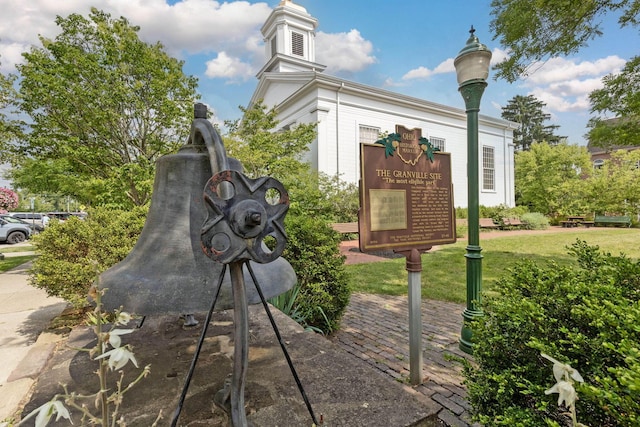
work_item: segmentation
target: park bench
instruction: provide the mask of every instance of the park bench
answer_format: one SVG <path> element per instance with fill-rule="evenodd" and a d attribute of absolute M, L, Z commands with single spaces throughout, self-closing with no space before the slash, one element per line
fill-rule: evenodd
<path fill-rule="evenodd" d="M 344 234 L 355 234 L 359 233 L 358 224 L 357 222 L 352 222 L 348 223 L 334 223 L 332 224 L 332 228 L 339 233 Z"/>
<path fill-rule="evenodd" d="M 594 223 L 596 226 L 601 225 L 601 226 L 614 225 L 614 226 L 621 225 L 628 227 L 632 226 L 631 225 L 631 216 L 614 216 L 600 215 L 596 215 L 594 219 Z"/>
<path fill-rule="evenodd" d="M 503 224 L 503 228 L 512 229 L 510 228 L 515 228 L 524 227 L 525 225 L 520 219 L 516 218 L 503 218 L 502 220 Z"/>
<path fill-rule="evenodd" d="M 493 229 L 497 229 L 501 226 L 500 225 L 495 223 L 492 218 L 480 218 L 479 220 L 479 224 L 480 228 Z"/>

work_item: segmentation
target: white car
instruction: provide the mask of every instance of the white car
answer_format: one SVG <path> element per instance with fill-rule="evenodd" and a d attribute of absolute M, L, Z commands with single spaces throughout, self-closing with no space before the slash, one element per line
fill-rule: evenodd
<path fill-rule="evenodd" d="M 20 243 L 28 239 L 31 234 L 31 229 L 29 225 L 21 220 L 7 215 L 0 215 L 0 243 L 6 243 L 13 244 Z"/>

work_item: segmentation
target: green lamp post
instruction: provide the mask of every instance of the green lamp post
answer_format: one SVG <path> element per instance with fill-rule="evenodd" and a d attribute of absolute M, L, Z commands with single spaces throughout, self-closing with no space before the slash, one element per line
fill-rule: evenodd
<path fill-rule="evenodd" d="M 482 278 L 482 258 L 479 237 L 479 166 L 478 115 L 482 95 L 487 84 L 491 54 L 485 45 L 480 43 L 472 26 L 470 32 L 470 36 L 465 47 L 460 51 L 454 62 L 460 92 L 465 102 L 467 117 L 467 149 L 468 153 L 467 164 L 468 198 L 468 244 L 466 248 L 466 285 L 467 289 L 466 302 L 466 308 L 463 314 L 463 325 L 459 342 L 460 349 L 471 354 L 473 349 L 472 334 L 472 321 L 483 314 L 480 306 Z"/>

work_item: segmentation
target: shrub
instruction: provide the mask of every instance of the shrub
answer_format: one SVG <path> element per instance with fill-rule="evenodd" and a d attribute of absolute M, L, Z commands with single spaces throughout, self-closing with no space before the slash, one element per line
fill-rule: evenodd
<path fill-rule="evenodd" d="M 295 311 L 303 318 L 306 325 L 319 329 L 326 333 L 330 333 L 338 328 L 340 319 L 349 302 L 350 292 L 348 285 L 348 276 L 344 267 L 344 258 L 339 252 L 340 235 L 331 228 L 326 221 L 320 218 L 299 215 L 286 217 L 285 223 L 288 240 L 283 256 L 293 267 L 297 275 L 299 288 L 298 295 L 295 301 Z"/>
<path fill-rule="evenodd" d="M 100 273 L 125 258 L 135 244 L 144 225 L 147 209 L 138 207 L 130 211 L 124 211 L 101 208 L 92 209 L 85 221 L 73 218 L 63 222 L 54 222 L 41 233 L 33 238 L 39 257 L 35 259 L 30 279 L 32 285 L 46 290 L 49 295 L 60 297 L 79 307 L 86 305 L 86 295 L 95 278 L 96 271 Z M 283 257 L 289 261 L 297 275 L 300 289 L 296 298 L 295 308 L 306 325 L 329 333 L 337 328 L 341 317 L 349 301 L 348 279 L 344 266 L 344 259 L 339 252 L 340 236 L 321 218 L 303 216 L 299 212 L 297 216 L 288 215 L 286 219 L 288 241 Z"/>
<path fill-rule="evenodd" d="M 142 207 L 138 207 L 131 210 L 125 211 L 102 208 L 91 209 L 87 218 L 83 220 L 73 217 L 64 222 L 52 221 L 46 229 L 34 237 L 33 241 L 39 256 L 34 261 L 30 281 L 33 286 L 46 290 L 49 295 L 60 297 L 78 307 L 86 305 L 86 296 L 95 278 L 96 272 L 100 273 L 125 258 L 135 244 L 144 225 L 147 209 Z"/>
<path fill-rule="evenodd" d="M 577 260 L 577 266 L 560 266 L 554 263 L 541 267 L 529 261 L 522 261 L 505 277 L 498 281 L 499 294 L 485 299 L 485 314 L 474 326 L 474 354 L 477 366 L 468 365 L 465 370 L 469 398 L 477 420 L 486 426 L 524 426 L 567 425 L 566 418 L 557 407 L 557 396 L 545 396 L 544 391 L 555 382 L 549 372 L 548 363 L 539 354 L 545 353 L 578 369 L 586 382 L 577 388 L 580 399 L 576 402 L 579 421 L 589 426 L 638 426 L 640 410 L 640 370 L 638 343 L 638 325 L 640 321 L 640 264 L 622 256 L 614 257 L 578 240 L 569 251 Z"/>
<path fill-rule="evenodd" d="M 549 221 L 543 214 L 535 212 L 537 213 L 526 213 L 520 216 L 520 220 L 526 224 L 527 229 L 536 230 L 541 230 L 549 228 Z"/>

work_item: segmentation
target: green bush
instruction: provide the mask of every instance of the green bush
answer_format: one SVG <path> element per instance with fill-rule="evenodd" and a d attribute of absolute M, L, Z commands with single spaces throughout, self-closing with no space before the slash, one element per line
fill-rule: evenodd
<path fill-rule="evenodd" d="M 86 305 L 86 295 L 96 275 L 125 258 L 135 244 L 144 225 L 147 208 L 138 208 L 128 211 L 97 208 L 91 210 L 85 221 L 74 218 L 64 222 L 52 222 L 48 228 L 34 238 L 34 244 L 39 255 L 34 261 L 30 279 L 32 285 L 46 290 L 49 295 L 60 297 L 79 307 Z M 332 230 L 325 219 L 305 216 L 298 213 L 297 217 L 289 214 L 286 219 L 288 242 L 283 256 L 290 262 L 297 275 L 300 289 L 296 298 L 295 308 L 306 326 L 317 328 L 328 333 L 338 328 L 339 321 L 349 301 L 348 279 L 344 266 L 344 259 L 339 252 L 340 235 Z"/>
<path fill-rule="evenodd" d="M 83 220 L 73 217 L 64 222 L 52 221 L 45 230 L 34 237 L 33 242 L 39 255 L 34 261 L 29 282 L 34 286 L 46 290 L 49 295 L 60 297 L 79 307 L 86 305 L 86 298 L 89 288 L 95 279 L 96 275 L 123 259 L 133 248 L 144 225 L 147 208 L 139 207 L 126 211 L 99 208 L 91 209 L 87 218 Z"/>
<path fill-rule="evenodd" d="M 616 257 L 578 240 L 569 251 L 577 260 L 577 266 L 560 266 L 552 262 L 547 266 L 539 266 L 529 261 L 521 261 L 507 277 L 500 279 L 495 289 L 499 289 L 499 294 L 485 299 L 485 315 L 474 324 L 474 355 L 477 365 L 464 368 L 469 399 L 473 407 L 475 419 L 486 426 L 522 426 L 569 425 L 557 404 L 557 395 L 545 395 L 544 391 L 555 383 L 549 362 L 539 356 L 541 352 L 569 364 L 581 373 L 585 383 L 577 387 L 579 399 L 576 404 L 579 422 L 591 426 L 637 426 L 640 422 L 640 370 L 638 341 L 640 320 L 640 264 L 623 256 Z"/>
<path fill-rule="evenodd" d="M 549 228 L 549 222 L 548 218 L 541 213 L 526 213 L 520 216 L 520 220 L 526 224 L 527 229 L 536 230 L 541 230 Z"/>
<path fill-rule="evenodd" d="M 326 333 L 330 333 L 338 329 L 341 316 L 349 303 L 350 291 L 348 284 L 348 276 L 344 267 L 344 258 L 339 251 L 340 235 L 332 229 L 324 219 L 301 215 L 286 217 L 285 224 L 288 240 L 283 256 L 293 267 L 297 275 L 299 289 L 294 308 L 306 325 L 319 329 Z"/>

